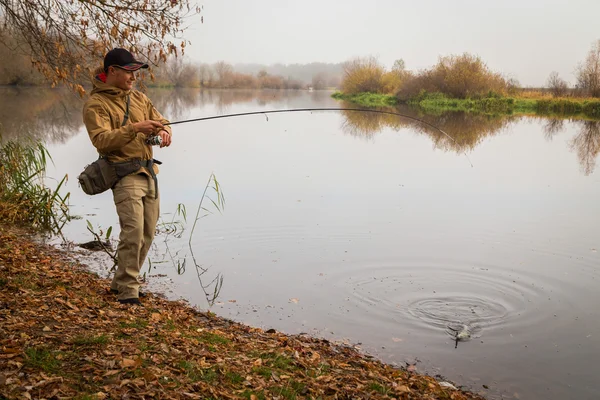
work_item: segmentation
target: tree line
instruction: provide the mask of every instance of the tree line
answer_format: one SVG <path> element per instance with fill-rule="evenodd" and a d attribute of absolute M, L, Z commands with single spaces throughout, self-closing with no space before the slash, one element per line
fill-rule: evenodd
<path fill-rule="evenodd" d="M 319 63 L 294 65 L 294 75 L 289 74 L 285 76 L 273 73 L 272 70 L 285 70 L 285 66 L 267 66 L 254 64 L 250 67 L 242 65 L 238 67 L 224 61 L 220 61 L 213 64 L 201 63 L 193 63 L 180 58 L 170 58 L 162 68 L 155 70 L 152 81 L 147 84 L 151 86 L 166 86 L 234 89 L 302 89 L 307 88 L 324 89 L 338 86 L 341 79 L 342 68 L 341 64 L 331 65 Z M 248 71 L 256 68 L 257 73 L 240 71 L 240 69 Z M 308 74 L 312 74 L 310 79 L 306 79 Z"/>
<path fill-rule="evenodd" d="M 451 98 L 464 99 L 477 99 L 515 95 L 523 91 L 518 81 L 491 70 L 480 57 L 469 53 L 440 57 L 437 63 L 430 68 L 418 71 L 407 70 L 402 59 L 397 60 L 389 71 L 375 57 L 356 58 L 345 62 L 341 88 L 344 94 L 351 95 L 368 92 L 395 96 L 402 101 L 412 100 L 434 93 L 439 93 Z M 576 85 L 570 88 L 566 81 L 555 72 L 550 74 L 545 89 L 556 97 L 600 97 L 600 39 L 593 44 L 586 59 L 575 68 Z"/>
<path fill-rule="evenodd" d="M 305 64 L 297 64 L 293 66 L 293 74 L 281 75 L 270 72 L 280 70 L 285 71 L 286 67 L 281 65 L 269 66 L 255 64 L 251 66 L 242 65 L 238 67 L 245 71 L 257 69 L 256 73 L 239 71 L 237 66 L 221 61 L 213 64 L 189 62 L 185 57 L 169 57 L 166 62 L 159 67 L 152 68 L 151 73 L 144 81 L 145 86 L 156 87 L 184 87 L 238 89 L 301 89 L 312 88 L 317 90 L 338 87 L 341 81 L 342 69 L 342 64 L 325 64 L 321 63 Z M 0 40 L 0 59 L 4 60 L 0 66 L 0 85 L 19 86 L 33 86 L 49 84 L 47 78 L 31 64 L 31 56 L 19 53 L 15 54 L 10 47 Z M 81 75 L 75 82 L 84 86 L 89 85 L 90 77 Z"/>

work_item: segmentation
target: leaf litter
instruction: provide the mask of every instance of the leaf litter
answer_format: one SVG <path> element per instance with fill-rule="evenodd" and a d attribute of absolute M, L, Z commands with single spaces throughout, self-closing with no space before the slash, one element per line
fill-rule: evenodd
<path fill-rule="evenodd" d="M 348 346 L 333 343 L 327 340 L 300 335 L 287 335 L 271 329 L 267 331 L 238 323 L 192 308 L 183 301 L 171 301 L 150 293 L 143 300 L 144 307 L 121 305 L 109 291 L 109 282 L 88 271 L 66 253 L 36 241 L 28 231 L 0 223 L 0 398 L 51 399 L 145 399 L 150 398 L 173 399 L 298 399 L 336 398 L 341 399 L 483 399 L 479 395 L 459 390 L 448 384 L 440 384 L 435 378 L 385 364 Z"/>

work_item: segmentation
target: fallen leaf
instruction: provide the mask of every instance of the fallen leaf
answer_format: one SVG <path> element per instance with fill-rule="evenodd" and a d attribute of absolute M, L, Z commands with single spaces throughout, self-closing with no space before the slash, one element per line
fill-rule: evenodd
<path fill-rule="evenodd" d="M 290 298 L 289 301 L 296 304 L 300 301 L 296 298 Z"/>
<path fill-rule="evenodd" d="M 135 360 L 131 359 L 128 359 L 126 358 L 121 361 L 121 367 L 124 368 L 130 367 L 134 367 L 136 364 Z"/>
<path fill-rule="evenodd" d="M 392 337 L 392 341 L 397 342 L 402 342 L 403 340 L 404 339 L 394 337 L 393 339 Z"/>
<path fill-rule="evenodd" d="M 399 385 L 397 389 L 400 393 L 409 393 L 411 391 L 408 386 L 404 385 Z"/>
<path fill-rule="evenodd" d="M 321 356 L 316 352 L 312 352 L 311 361 L 314 362 L 320 360 Z"/>

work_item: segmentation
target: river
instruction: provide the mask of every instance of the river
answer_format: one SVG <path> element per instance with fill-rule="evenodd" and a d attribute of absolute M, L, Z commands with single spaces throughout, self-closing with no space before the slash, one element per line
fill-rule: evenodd
<path fill-rule="evenodd" d="M 443 377 L 491 399 L 509 398 L 526 399 L 600 398 L 597 367 L 600 360 L 600 180 L 597 164 L 600 147 L 600 122 L 509 116 L 478 116 L 461 113 L 426 115 L 410 109 L 397 110 L 442 128 L 450 137 L 426 125 L 400 117 L 348 112 L 285 113 L 220 119 L 173 126 L 173 146 L 154 151 L 160 162 L 161 228 L 144 269 L 150 287 L 218 315 L 251 325 L 293 334 L 304 333 L 354 345 L 384 361 Z M 81 122 L 81 102 L 74 95 L 33 89 L 2 89 L 2 122 L 6 139 L 30 135 L 45 141 L 54 160 L 47 176 L 60 180 L 67 173 L 71 212 L 83 218 L 70 222 L 63 231 L 68 239 L 78 243 L 93 239 L 86 228 L 88 220 L 97 231 L 113 227 L 113 238 L 118 238 L 118 222 L 110 193 L 89 197 L 78 188 L 76 175 L 97 156 Z M 344 106 L 326 92 L 162 90 L 149 91 L 155 106 L 171 121 L 223 114 L 291 108 Z M 211 173 L 215 174 L 227 202 L 221 214 L 206 197 L 203 205 L 208 211 L 192 232 L 193 219 Z M 101 257 L 96 270 L 107 277 L 110 260 Z M 457 343 L 453 336 L 466 326 L 472 337 Z M 175 211 L 185 205 L 187 222 Z M 217 199 L 213 189 L 206 196 Z"/>

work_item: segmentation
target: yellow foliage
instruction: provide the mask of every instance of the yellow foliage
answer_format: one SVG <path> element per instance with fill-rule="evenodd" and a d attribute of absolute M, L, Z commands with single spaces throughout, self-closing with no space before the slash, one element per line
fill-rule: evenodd
<path fill-rule="evenodd" d="M 344 65 L 344 75 L 342 83 L 342 91 L 347 94 L 354 94 L 366 92 L 375 93 L 384 93 L 383 77 L 385 73 L 384 67 L 372 56 L 367 58 L 357 58 L 347 62 Z"/>
<path fill-rule="evenodd" d="M 437 91 L 444 93 L 454 98 L 477 98 L 484 97 L 491 93 L 498 95 L 505 95 L 508 90 L 508 82 L 498 73 L 492 72 L 482 60 L 477 56 L 466 53 L 458 56 L 454 55 L 445 57 L 441 57 L 438 63 L 431 71 L 430 76 L 432 83 L 437 89 Z"/>
<path fill-rule="evenodd" d="M 402 85 L 403 77 L 406 74 L 400 71 L 392 71 L 390 72 L 386 72 L 382 77 L 382 82 L 383 90 L 384 94 L 392 94 L 392 95 L 396 94 Z"/>

